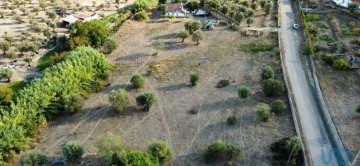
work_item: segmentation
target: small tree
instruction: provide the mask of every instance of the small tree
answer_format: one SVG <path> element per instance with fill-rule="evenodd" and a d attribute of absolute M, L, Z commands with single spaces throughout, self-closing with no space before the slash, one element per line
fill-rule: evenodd
<path fill-rule="evenodd" d="M 266 14 L 270 14 L 270 12 L 272 7 L 271 3 L 266 3 L 264 7 L 264 10 Z"/>
<path fill-rule="evenodd" d="M 285 111 L 286 110 L 286 106 L 283 100 L 277 100 L 273 101 L 270 105 L 271 109 L 272 112 L 276 113 L 280 113 Z"/>
<path fill-rule="evenodd" d="M 227 119 L 227 123 L 231 125 L 234 125 L 235 124 L 237 119 L 236 118 L 235 116 L 229 116 Z"/>
<path fill-rule="evenodd" d="M 128 164 L 127 154 L 126 151 L 122 150 L 120 151 L 118 151 L 114 153 L 113 154 L 112 156 L 110 165 L 115 166 L 127 166 Z"/>
<path fill-rule="evenodd" d="M 125 110 L 128 106 L 130 103 L 130 97 L 126 91 L 124 90 L 118 90 L 116 91 L 114 90 L 110 92 L 109 99 L 112 105 L 113 106 L 115 107 L 117 112 L 121 112 Z"/>
<path fill-rule="evenodd" d="M 186 4 L 186 8 L 190 11 L 193 11 L 198 8 L 199 4 L 198 2 L 191 0 L 193 1 L 191 1 Z"/>
<path fill-rule="evenodd" d="M 121 152 L 126 150 L 126 148 L 125 146 L 121 144 L 121 140 L 120 136 L 112 134 L 113 133 L 108 132 L 98 140 L 97 139 L 96 145 L 98 152 L 107 165 L 110 165 L 112 161 L 113 155 L 116 153 Z"/>
<path fill-rule="evenodd" d="M 10 43 L 6 41 L 2 41 L 1 43 L 0 41 L 0 48 L 4 53 L 5 55 L 7 50 L 8 51 L 10 48 Z"/>
<path fill-rule="evenodd" d="M 32 58 L 30 58 L 28 57 L 23 60 L 27 63 L 29 64 L 27 65 L 31 67 Z"/>
<path fill-rule="evenodd" d="M 247 21 L 248 27 L 250 27 L 250 24 L 253 24 L 254 20 L 252 17 L 248 18 Z"/>
<path fill-rule="evenodd" d="M 281 82 L 281 81 L 270 78 L 270 79 L 265 80 L 264 83 L 264 90 L 263 88 L 264 93 L 268 96 L 279 96 L 281 95 L 285 92 L 285 88 L 283 82 Z"/>
<path fill-rule="evenodd" d="M 134 15 L 134 20 L 141 21 L 145 21 L 149 19 L 149 17 L 146 12 L 142 11 L 143 12 L 139 12 Z"/>
<path fill-rule="evenodd" d="M 51 34 L 50 29 L 47 28 L 43 30 L 43 34 L 46 38 L 47 37 L 48 40 L 51 36 Z"/>
<path fill-rule="evenodd" d="M 261 76 L 263 80 L 268 80 L 266 79 L 274 78 L 274 73 L 271 67 L 269 66 L 267 66 L 263 68 Z"/>
<path fill-rule="evenodd" d="M 156 141 L 152 143 L 151 143 L 148 150 L 150 154 L 151 154 L 158 159 L 161 163 L 165 163 L 171 160 L 172 158 L 172 151 L 168 145 L 168 144 L 162 141 Z"/>
<path fill-rule="evenodd" d="M 15 40 L 13 36 L 9 35 L 5 35 L 4 38 L 8 43 L 9 41 L 10 46 L 11 46 L 13 41 Z"/>
<path fill-rule="evenodd" d="M 196 86 L 199 79 L 199 74 L 197 73 L 191 73 L 190 76 L 190 81 L 191 85 Z"/>
<path fill-rule="evenodd" d="M 352 12 L 353 12 L 359 8 L 359 4 L 355 3 L 351 3 L 350 5 L 349 3 L 348 9 Z"/>
<path fill-rule="evenodd" d="M 199 21 L 188 21 L 186 22 L 185 22 L 184 26 L 187 31 L 191 34 L 194 34 L 192 33 L 198 30 L 200 30 L 201 26 L 201 22 Z"/>
<path fill-rule="evenodd" d="M 220 140 L 217 141 L 209 145 L 206 150 L 204 154 L 204 157 L 207 163 L 209 163 L 220 159 L 221 160 L 229 161 L 240 158 L 243 154 L 243 149 L 240 147 L 235 145 L 227 144 L 224 143 Z"/>
<path fill-rule="evenodd" d="M 4 18 L 5 11 L 4 13 L 4 11 L 0 11 L 0 18 Z"/>
<path fill-rule="evenodd" d="M 270 107 L 268 105 L 264 104 L 259 104 L 261 105 L 257 105 L 256 108 L 256 114 L 262 121 L 266 121 L 273 116 L 273 114 L 270 110 Z"/>
<path fill-rule="evenodd" d="M 190 36 L 189 32 L 185 30 L 180 30 L 178 34 L 178 35 L 182 40 L 183 43 L 185 39 Z"/>
<path fill-rule="evenodd" d="M 112 53 L 118 46 L 118 45 L 115 40 L 111 39 L 107 39 L 103 44 L 102 51 L 103 53 L 108 54 Z"/>
<path fill-rule="evenodd" d="M 197 46 L 198 45 L 200 40 L 203 40 L 203 34 L 201 30 L 197 31 L 195 31 L 192 35 L 192 39 L 195 43 L 196 41 Z"/>
<path fill-rule="evenodd" d="M 130 151 L 127 155 L 128 161 L 128 165 L 131 166 L 158 166 L 159 164 L 159 160 L 150 154 L 149 153 L 135 150 L 132 151 Z"/>
<path fill-rule="evenodd" d="M 138 105 L 143 106 L 146 111 L 149 111 L 152 105 L 156 102 L 156 98 L 155 94 L 151 93 L 145 93 L 141 95 L 137 97 L 136 96 L 136 101 Z"/>
<path fill-rule="evenodd" d="M 6 68 L 4 69 L 0 69 L 0 80 L 5 79 L 7 79 L 7 83 L 8 81 L 10 84 L 13 73 L 11 69 Z"/>
<path fill-rule="evenodd" d="M 73 113 L 78 111 L 82 109 L 81 108 L 84 102 L 84 98 L 79 94 L 70 94 L 66 96 L 63 99 L 63 103 L 64 109 L 66 112 Z"/>
<path fill-rule="evenodd" d="M 251 4 L 251 8 L 254 10 L 256 10 L 258 8 L 258 4 L 255 2 Z"/>
<path fill-rule="evenodd" d="M 131 82 L 134 87 L 134 88 L 138 89 L 139 88 L 143 88 L 144 84 L 145 84 L 145 80 L 143 76 L 141 74 L 135 73 L 131 78 L 130 82 Z"/>
<path fill-rule="evenodd" d="M 70 38 L 68 42 L 67 43 L 68 48 L 72 50 L 80 46 L 86 46 L 90 45 L 90 41 L 86 38 L 79 36 L 71 38 Z"/>
<path fill-rule="evenodd" d="M 37 150 L 31 150 L 21 155 L 20 160 L 20 165 L 23 166 L 43 166 L 47 165 L 47 158 L 44 154 Z"/>
<path fill-rule="evenodd" d="M 41 9 L 38 7 L 34 7 L 32 10 L 32 12 L 36 14 L 37 16 L 38 14 L 39 13 Z"/>
<path fill-rule="evenodd" d="M 70 163 L 77 162 L 79 162 L 81 160 L 84 153 L 84 149 L 80 142 L 78 141 L 69 141 L 68 144 L 67 142 L 63 148 L 63 153 L 65 160 L 66 161 Z"/>
<path fill-rule="evenodd" d="M 236 20 L 240 22 L 242 20 L 245 18 L 244 14 L 241 12 L 239 12 L 235 17 Z"/>
<path fill-rule="evenodd" d="M 251 95 L 251 89 L 249 87 L 245 86 L 240 86 L 237 88 L 237 92 L 240 99 L 241 98 L 245 100 L 247 98 Z"/>
<path fill-rule="evenodd" d="M 345 59 L 341 58 L 336 60 L 335 59 L 333 66 L 338 69 L 342 70 L 346 70 L 350 68 L 350 65 L 349 64 Z"/>

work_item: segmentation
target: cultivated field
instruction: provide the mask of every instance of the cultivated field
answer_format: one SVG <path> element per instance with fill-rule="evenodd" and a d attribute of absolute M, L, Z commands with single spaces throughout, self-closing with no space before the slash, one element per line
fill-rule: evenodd
<path fill-rule="evenodd" d="M 262 91 L 262 81 L 260 75 L 262 68 L 267 65 L 272 66 L 276 73 L 276 78 L 282 79 L 279 60 L 272 50 L 277 46 L 277 36 L 265 32 L 261 37 L 246 37 L 237 32 L 230 30 L 226 27 L 218 26 L 212 31 L 204 31 L 204 39 L 198 46 L 188 38 L 183 44 L 177 36 L 178 31 L 184 28 L 185 20 L 175 19 L 173 20 L 151 20 L 145 23 L 128 20 L 113 37 L 119 44 L 119 48 L 107 57 L 117 68 L 110 80 L 110 86 L 106 87 L 102 92 L 92 95 L 87 99 L 82 112 L 73 115 L 61 117 L 51 122 L 40 136 L 39 143 L 35 146 L 56 161 L 62 160 L 61 146 L 69 140 L 78 140 L 83 143 L 86 150 L 86 160 L 84 164 L 96 165 L 98 160 L 94 160 L 97 156 L 95 142 L 108 131 L 121 136 L 123 143 L 133 149 L 146 150 L 150 142 L 154 140 L 164 140 L 168 142 L 173 151 L 172 165 L 204 165 L 202 158 L 202 153 L 208 144 L 220 139 L 227 143 L 237 144 L 245 149 L 245 155 L 234 165 L 271 165 L 271 159 L 270 144 L 281 139 L 295 134 L 291 115 L 289 110 L 276 116 L 267 122 L 263 122 L 256 118 L 254 107 L 259 103 L 269 103 L 277 98 L 267 98 Z M 116 113 L 109 104 L 108 94 L 111 90 L 125 88 L 132 97 L 129 109 L 122 113 Z M 159 102 L 148 112 L 144 112 L 137 106 L 134 97 L 146 91 L 155 92 Z M 136 72 L 146 75 L 146 84 L 144 89 L 134 90 L 129 84 L 130 76 Z M 239 99 L 235 88 L 239 85 L 246 85 L 252 87 L 252 96 L 244 101 Z M 251 41 L 259 46 L 267 46 L 267 51 L 253 53 L 246 51 Z M 190 86 L 189 77 L 190 72 L 198 72 L 200 76 L 199 84 L 195 87 Z M 238 120 L 236 124 L 232 126 L 226 123 L 226 118 L 234 114 Z M 223 88 L 217 88 L 216 86 L 220 80 L 230 80 L 230 85 Z M 198 114 L 190 114 L 193 109 L 198 110 Z M 280 97 L 286 102 L 286 96 Z"/>

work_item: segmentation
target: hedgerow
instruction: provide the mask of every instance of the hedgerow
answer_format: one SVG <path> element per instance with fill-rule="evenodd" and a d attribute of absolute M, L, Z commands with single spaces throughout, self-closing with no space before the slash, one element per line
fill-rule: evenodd
<path fill-rule="evenodd" d="M 1 163 L 10 159 L 17 153 L 24 149 L 28 148 L 28 143 L 32 140 L 32 136 L 36 133 L 37 127 L 42 124 L 46 123 L 46 117 L 53 117 L 58 113 L 63 112 L 62 98 L 70 94 L 80 94 L 81 96 L 85 96 L 92 92 L 97 91 L 104 83 L 104 74 L 108 73 L 111 69 L 111 66 L 107 59 L 100 53 L 94 49 L 89 47 L 79 47 L 68 54 L 64 61 L 57 64 L 44 70 L 41 77 L 33 80 L 23 89 L 19 91 L 19 93 L 11 104 L 10 111 L 0 110 L 0 150 L 0 163 Z"/>

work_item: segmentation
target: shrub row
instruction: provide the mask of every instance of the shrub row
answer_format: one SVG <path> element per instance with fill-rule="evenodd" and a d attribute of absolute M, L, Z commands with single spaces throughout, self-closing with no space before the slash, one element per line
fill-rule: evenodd
<path fill-rule="evenodd" d="M 79 47 L 68 54 L 64 61 L 44 70 L 41 77 L 33 80 L 24 89 L 19 92 L 18 96 L 12 104 L 11 102 L 10 110 L 0 110 L 1 114 L 0 119 L 0 149 L 2 150 L 0 156 L 0 163 L 10 159 L 17 153 L 24 149 L 28 148 L 28 144 L 31 139 L 31 136 L 36 132 L 38 124 L 44 124 L 46 121 L 45 117 L 51 117 L 60 111 L 64 110 L 62 100 L 69 95 L 78 94 L 83 97 L 92 92 L 99 91 L 105 83 L 104 79 L 106 79 L 111 69 L 111 66 L 105 56 L 94 49 L 89 47 Z"/>
<path fill-rule="evenodd" d="M 307 18 L 305 13 L 302 10 L 301 15 L 302 19 L 305 30 L 307 43 L 308 45 L 308 52 L 312 57 L 315 53 L 311 39 L 311 36 L 308 30 L 309 27 L 307 23 L 306 18 Z"/>

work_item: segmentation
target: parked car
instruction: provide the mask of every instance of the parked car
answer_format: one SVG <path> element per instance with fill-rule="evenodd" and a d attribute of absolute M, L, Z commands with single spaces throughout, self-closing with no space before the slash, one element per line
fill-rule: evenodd
<path fill-rule="evenodd" d="M 299 27 L 299 25 L 297 24 L 293 24 L 293 28 L 296 29 L 300 28 Z"/>

